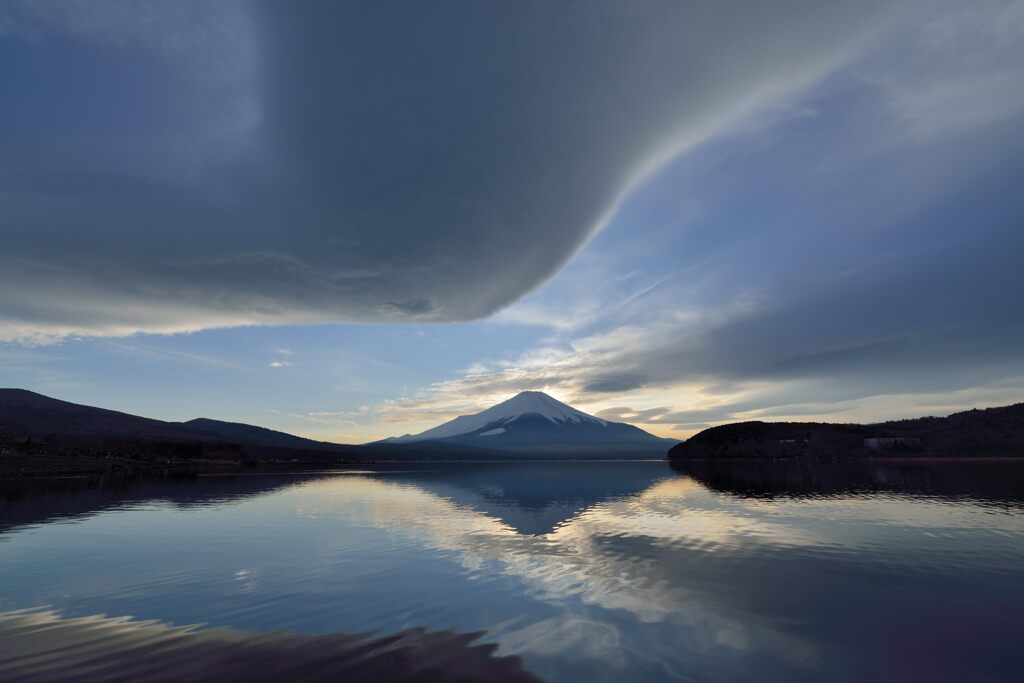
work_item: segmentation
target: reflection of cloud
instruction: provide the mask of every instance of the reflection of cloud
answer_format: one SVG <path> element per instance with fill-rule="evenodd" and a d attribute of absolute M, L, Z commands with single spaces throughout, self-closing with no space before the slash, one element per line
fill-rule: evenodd
<path fill-rule="evenodd" d="M 504 576 L 520 581 L 524 594 L 557 611 L 536 610 L 536 620 L 520 617 L 490 627 L 488 637 L 501 645 L 501 652 L 528 654 L 536 658 L 599 660 L 612 669 L 625 665 L 630 653 L 640 653 L 668 671 L 678 671 L 681 654 L 721 657 L 735 664 L 745 658 L 768 657 L 799 669 L 815 668 L 824 654 L 803 629 L 793 627 L 765 605 L 766 584 L 792 579 L 794 562 L 812 577 L 837 557 L 856 557 L 856 573 L 863 578 L 875 571 L 915 577 L 940 554 L 943 565 L 971 569 L 972 544 L 965 541 L 962 550 L 948 544 L 951 538 L 977 539 L 977 533 L 992 528 L 991 510 L 975 504 L 899 496 L 831 496 L 827 499 L 763 500 L 721 496 L 688 477 L 666 477 L 634 495 L 609 499 L 584 509 L 545 534 L 521 534 L 499 518 L 426 491 L 412 481 L 393 482 L 373 477 L 318 481 L 304 488 L 303 505 L 303 515 L 341 517 L 415 539 L 456 558 L 468 575 Z M 795 605 L 818 600 L 810 584 L 805 594 L 796 586 L 778 586 Z M 935 532 L 946 537 L 941 547 L 929 542 Z"/>
<path fill-rule="evenodd" d="M 248 569 L 246 568 L 235 571 L 233 576 L 238 584 L 240 592 L 247 593 L 255 591 L 259 588 L 259 579 L 262 574 L 262 569 Z"/>
<path fill-rule="evenodd" d="M 529 652 L 543 656 L 569 656 L 579 659 L 600 659 L 620 668 L 625 665 L 622 637 L 619 630 L 613 625 L 566 614 L 534 622 L 520 629 L 506 632 L 501 638 L 502 648 L 508 652 Z"/>
<path fill-rule="evenodd" d="M 708 551 L 716 545 L 726 546 L 748 535 L 773 536 L 791 543 L 814 543 L 780 526 L 776 527 L 711 507 L 716 498 L 692 480 L 680 478 L 667 479 L 637 495 L 592 506 L 545 535 L 521 535 L 501 521 L 415 487 L 360 477 L 328 480 L 306 487 L 341 495 L 304 498 L 303 516 L 343 516 L 398 533 L 411 534 L 439 549 L 458 552 L 461 565 L 471 573 L 484 567 L 523 580 L 528 596 L 563 609 L 562 615 L 521 626 L 513 624 L 490 631 L 504 652 L 578 657 L 581 645 L 588 657 L 601 658 L 611 666 L 620 661 L 626 635 L 608 623 L 580 611 L 595 607 L 626 612 L 643 624 L 669 623 L 686 631 L 703 647 L 714 645 L 745 651 L 754 643 L 775 649 L 774 655 L 804 664 L 814 659 L 812 646 L 744 612 L 729 613 L 717 600 L 681 583 L 672 563 L 665 566 L 658 560 L 688 546 L 698 552 Z M 681 500 L 696 499 L 682 525 L 679 518 Z"/>

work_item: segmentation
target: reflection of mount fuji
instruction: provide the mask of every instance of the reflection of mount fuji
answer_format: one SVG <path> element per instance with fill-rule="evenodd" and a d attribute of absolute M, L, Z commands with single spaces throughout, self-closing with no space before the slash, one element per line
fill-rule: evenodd
<path fill-rule="evenodd" d="M 658 478 L 672 475 L 663 462 L 603 462 L 581 463 L 551 462 L 523 464 L 509 463 L 435 463 L 412 470 L 407 466 L 377 467 L 365 474 L 387 482 L 413 486 L 500 520 L 522 534 L 545 534 L 586 508 L 610 499 L 632 495 L 647 488 Z M 90 515 L 104 510 L 125 508 L 153 502 L 165 502 L 180 508 L 216 506 L 333 476 L 353 476 L 328 472 L 297 472 L 276 474 L 240 474 L 161 478 L 141 475 L 115 474 L 92 478 L 0 480 L 0 533 L 21 526 Z"/>
<path fill-rule="evenodd" d="M 538 535 L 549 533 L 563 523 L 585 510 L 608 500 L 630 496 L 645 490 L 657 480 L 672 474 L 662 462 L 601 462 L 583 463 L 549 462 L 524 464 L 508 463 L 485 463 L 438 465 L 419 471 L 395 472 L 386 480 L 410 484 L 501 521 L 521 534 Z"/>

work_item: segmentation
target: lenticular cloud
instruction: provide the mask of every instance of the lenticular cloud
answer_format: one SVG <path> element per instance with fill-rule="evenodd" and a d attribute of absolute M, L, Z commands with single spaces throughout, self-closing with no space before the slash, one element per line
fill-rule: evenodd
<path fill-rule="evenodd" d="M 6 105 L 0 111 L 0 338 L 190 330 L 230 325 L 342 321 L 456 321 L 483 317 L 510 303 L 555 273 L 603 223 L 633 186 L 652 170 L 755 110 L 796 91 L 845 61 L 889 20 L 881 3 L 682 3 L 674 1 L 637 3 L 419 3 L 396 8 L 387 3 L 89 3 L 10 3 L 0 10 L 0 96 Z"/>

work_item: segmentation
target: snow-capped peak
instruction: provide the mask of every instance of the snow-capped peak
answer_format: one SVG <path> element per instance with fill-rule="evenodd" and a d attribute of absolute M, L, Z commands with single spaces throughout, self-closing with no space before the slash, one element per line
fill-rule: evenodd
<path fill-rule="evenodd" d="M 542 392 L 532 391 L 524 391 L 509 399 L 476 414 L 462 416 L 416 435 L 399 437 L 392 442 L 398 442 L 443 439 L 470 433 L 492 424 L 496 426 L 491 431 L 497 435 L 496 427 L 525 415 L 537 415 L 555 423 L 580 423 L 587 422 L 605 426 L 608 422 L 573 408 Z"/>
<path fill-rule="evenodd" d="M 533 391 L 525 391 L 476 415 L 488 414 L 498 417 L 518 417 L 522 415 L 531 414 L 539 415 L 553 422 L 572 422 L 589 421 L 601 424 L 607 424 L 604 420 L 592 416 L 557 400 L 543 392 Z"/>

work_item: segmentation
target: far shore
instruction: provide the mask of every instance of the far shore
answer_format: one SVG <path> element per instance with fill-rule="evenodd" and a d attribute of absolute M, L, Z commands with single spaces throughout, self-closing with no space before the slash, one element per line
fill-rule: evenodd
<path fill-rule="evenodd" d="M 673 461 L 667 458 L 628 459 L 618 458 L 552 458 L 536 459 L 516 458 L 494 459 L 376 459 L 359 461 L 340 459 L 288 459 L 232 460 L 221 459 L 137 460 L 120 457 L 41 455 L 6 455 L 0 455 L 0 478 L 55 478 L 100 476 L 110 474 L 177 476 L 322 470 L 343 470 L 368 466 L 420 465 L 529 464 L 557 462 L 567 463 L 618 462 L 624 463 L 677 462 L 722 462 L 774 464 L 787 465 L 799 463 L 813 466 L 852 462 L 917 463 L 1024 462 L 1020 457 L 986 455 L 945 457 L 925 454 L 917 455 L 817 458 L 787 457 L 766 458 L 758 457 L 729 457 L 691 458 Z"/>

